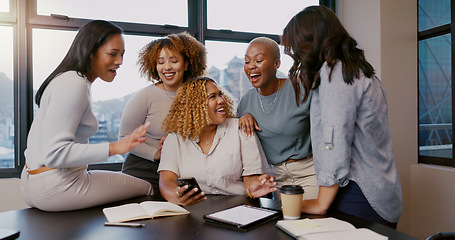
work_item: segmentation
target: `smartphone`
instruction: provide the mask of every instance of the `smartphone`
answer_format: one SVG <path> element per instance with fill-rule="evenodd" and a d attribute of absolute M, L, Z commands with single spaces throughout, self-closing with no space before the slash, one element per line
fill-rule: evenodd
<path fill-rule="evenodd" d="M 183 193 L 185 194 L 190 191 L 194 188 L 196 188 L 199 190 L 192 195 L 201 193 L 201 189 L 196 180 L 194 177 L 179 177 L 181 178 L 177 178 L 177 183 L 179 187 L 184 187 L 182 186 L 188 185 L 188 189 Z"/>

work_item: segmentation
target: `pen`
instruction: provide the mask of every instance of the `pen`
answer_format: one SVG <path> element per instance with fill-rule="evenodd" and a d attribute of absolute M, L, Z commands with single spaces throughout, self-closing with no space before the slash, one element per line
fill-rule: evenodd
<path fill-rule="evenodd" d="M 107 226 L 119 226 L 128 227 L 139 228 L 144 226 L 144 224 L 142 223 L 113 223 L 105 222 L 104 225 Z"/>

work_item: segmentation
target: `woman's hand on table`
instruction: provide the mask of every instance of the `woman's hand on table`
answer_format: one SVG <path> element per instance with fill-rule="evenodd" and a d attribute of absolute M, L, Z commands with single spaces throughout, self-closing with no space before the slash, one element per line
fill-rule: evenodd
<path fill-rule="evenodd" d="M 277 184 L 274 177 L 269 175 L 270 174 L 262 174 L 264 175 L 256 176 L 248 176 L 244 177 L 244 183 L 245 181 L 246 183 L 247 193 L 251 194 L 251 196 L 256 198 L 261 197 L 277 190 L 276 186 Z"/>

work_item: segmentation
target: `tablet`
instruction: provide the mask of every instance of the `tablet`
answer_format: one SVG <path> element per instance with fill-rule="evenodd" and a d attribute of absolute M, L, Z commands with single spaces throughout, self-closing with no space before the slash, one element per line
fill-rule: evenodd
<path fill-rule="evenodd" d="M 11 240 L 15 239 L 19 237 L 20 233 L 19 231 L 10 229 L 6 229 L 0 228 L 0 239 L 5 240 Z"/>
<path fill-rule="evenodd" d="M 247 205 L 241 205 L 234 207 L 223 210 L 209 214 L 203 216 L 206 222 L 220 226 L 242 231 L 247 231 L 268 221 L 276 218 L 279 216 L 279 212 L 274 210 L 260 208 Z"/>

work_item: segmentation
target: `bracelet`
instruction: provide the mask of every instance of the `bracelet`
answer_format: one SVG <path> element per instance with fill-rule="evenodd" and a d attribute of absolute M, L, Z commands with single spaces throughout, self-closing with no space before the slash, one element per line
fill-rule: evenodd
<path fill-rule="evenodd" d="M 250 193 L 249 188 L 251 186 L 248 186 L 246 190 L 246 192 L 249 198 L 254 199 L 256 198 Z"/>

